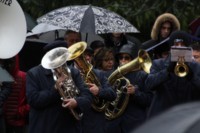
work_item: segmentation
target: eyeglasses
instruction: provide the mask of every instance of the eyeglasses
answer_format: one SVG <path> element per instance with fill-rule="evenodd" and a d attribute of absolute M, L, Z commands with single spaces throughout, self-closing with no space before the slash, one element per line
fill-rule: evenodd
<path fill-rule="evenodd" d="M 126 60 L 130 60 L 132 58 L 129 56 L 119 56 L 119 60 L 125 59 Z"/>

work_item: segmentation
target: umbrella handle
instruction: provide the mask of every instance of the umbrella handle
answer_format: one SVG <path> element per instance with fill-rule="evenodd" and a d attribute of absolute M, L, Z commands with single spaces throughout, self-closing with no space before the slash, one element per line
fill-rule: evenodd
<path fill-rule="evenodd" d="M 59 34 L 58 30 L 55 30 L 55 40 L 59 38 Z"/>
<path fill-rule="evenodd" d="M 86 33 L 85 43 L 86 41 L 87 43 L 88 37 L 88 33 Z"/>

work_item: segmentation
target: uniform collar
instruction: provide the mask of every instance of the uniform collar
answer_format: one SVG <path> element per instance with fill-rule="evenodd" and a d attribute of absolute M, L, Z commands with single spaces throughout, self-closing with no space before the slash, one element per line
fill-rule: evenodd
<path fill-rule="evenodd" d="M 42 71 L 46 74 L 44 75 L 52 75 L 52 73 L 51 69 L 45 69 L 44 66 L 43 68 L 41 64 Z"/>

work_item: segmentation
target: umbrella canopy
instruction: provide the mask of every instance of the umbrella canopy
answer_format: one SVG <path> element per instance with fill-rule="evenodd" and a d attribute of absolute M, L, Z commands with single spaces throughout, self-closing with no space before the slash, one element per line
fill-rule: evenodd
<path fill-rule="evenodd" d="M 49 32 L 51 31 L 62 30 L 63 28 L 56 26 L 48 24 L 42 23 L 39 24 L 32 28 L 34 29 L 30 30 L 32 31 L 27 33 L 27 37 L 34 35 L 36 35 Z"/>
<path fill-rule="evenodd" d="M 31 31 L 33 27 L 34 28 L 37 24 L 36 20 L 35 20 L 26 12 L 24 12 L 25 18 L 26 19 L 27 31 Z"/>
<path fill-rule="evenodd" d="M 125 19 L 119 15 L 113 12 L 103 8 L 89 5 L 81 5 L 79 6 L 69 6 L 57 9 L 50 12 L 44 15 L 37 19 L 38 24 L 39 23 L 45 23 L 57 26 L 68 30 L 72 30 L 77 32 L 86 33 L 98 34 L 109 33 L 114 33 L 112 32 L 119 33 L 135 33 L 139 32 L 136 28 Z"/>
<path fill-rule="evenodd" d="M 155 117 L 151 119 L 145 123 L 140 127 L 131 133 L 199 133 L 200 127 L 200 102 L 195 102 L 193 103 L 189 103 L 181 105 L 176 106 L 158 116 Z"/>

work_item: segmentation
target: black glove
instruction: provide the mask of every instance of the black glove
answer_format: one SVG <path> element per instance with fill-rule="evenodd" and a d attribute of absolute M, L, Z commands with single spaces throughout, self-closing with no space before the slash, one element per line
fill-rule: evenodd
<path fill-rule="evenodd" d="M 192 64 L 188 63 L 186 64 L 188 67 L 188 74 L 186 76 L 187 79 L 190 80 L 191 80 L 194 75 L 192 68 L 191 70 Z"/>

